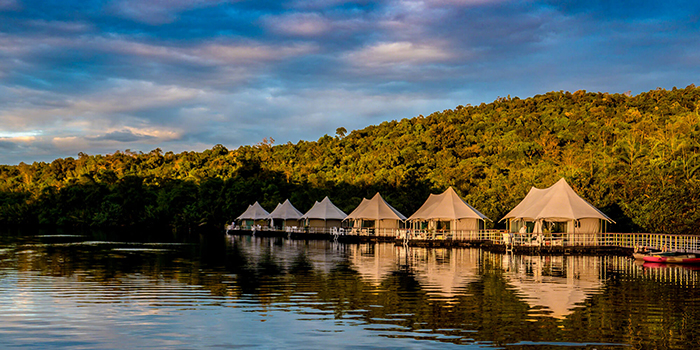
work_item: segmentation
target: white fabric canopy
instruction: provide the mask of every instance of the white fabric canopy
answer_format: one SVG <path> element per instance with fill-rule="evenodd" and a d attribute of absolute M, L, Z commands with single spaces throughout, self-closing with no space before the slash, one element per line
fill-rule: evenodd
<path fill-rule="evenodd" d="M 272 219 L 281 219 L 285 220 L 290 219 L 296 219 L 296 220 L 300 219 L 303 215 L 300 211 L 295 208 L 287 198 L 282 204 L 278 204 L 276 208 L 268 215 Z"/>
<path fill-rule="evenodd" d="M 256 201 L 253 205 L 249 205 L 246 211 L 239 216 L 236 220 L 256 220 L 269 219 L 269 213 Z"/>
<path fill-rule="evenodd" d="M 327 196 L 320 202 L 316 202 L 310 210 L 301 217 L 301 219 L 309 219 L 332 220 L 344 220 L 348 215 L 334 205 Z"/>
<path fill-rule="evenodd" d="M 563 177 L 558 182 L 546 189 L 538 189 L 533 187 L 522 201 L 502 219 L 521 219 L 527 221 L 537 221 L 541 220 L 554 221 L 564 221 L 586 219 L 598 219 L 610 222 L 615 222 L 573 191 L 573 190 Z"/>
<path fill-rule="evenodd" d="M 408 220 L 451 220 L 470 219 L 491 220 L 483 214 L 461 199 L 451 186 L 446 191 L 438 195 L 432 193 L 426 201 Z"/>
<path fill-rule="evenodd" d="M 371 200 L 363 199 L 360 205 L 346 217 L 346 219 L 361 220 L 406 220 L 407 218 L 384 200 L 378 192 Z"/>

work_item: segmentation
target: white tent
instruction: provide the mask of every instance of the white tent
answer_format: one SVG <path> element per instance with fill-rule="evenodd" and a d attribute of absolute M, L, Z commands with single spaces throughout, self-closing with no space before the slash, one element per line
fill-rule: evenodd
<path fill-rule="evenodd" d="M 300 211 L 295 208 L 287 198 L 282 204 L 278 204 L 276 208 L 269 214 L 269 219 L 277 219 L 282 220 L 282 226 L 299 226 L 299 220 L 303 215 Z"/>
<path fill-rule="evenodd" d="M 323 228 L 336 227 L 340 227 L 342 220 L 348 216 L 345 213 L 334 205 L 327 196 L 320 202 L 315 202 L 311 209 L 300 218 L 307 221 L 307 225 L 311 227 Z"/>
<path fill-rule="evenodd" d="M 261 220 L 265 220 L 269 219 L 269 213 L 256 201 L 253 205 L 249 205 L 245 212 L 235 219 L 238 220 L 245 220 L 250 222 L 243 226 L 254 226 L 256 221 Z"/>
<path fill-rule="evenodd" d="M 384 231 L 381 229 L 398 229 L 401 221 L 405 221 L 407 218 L 397 210 L 390 205 L 378 193 L 370 200 L 364 198 L 359 206 L 344 219 L 347 220 L 354 220 L 353 227 L 362 228 L 363 223 L 371 223 L 376 232 L 389 233 L 389 231 Z"/>
<path fill-rule="evenodd" d="M 501 220 L 509 220 L 511 231 L 533 222 L 535 226 L 531 229 L 533 233 L 541 233 L 547 228 L 543 227 L 548 223 L 566 223 L 566 233 L 595 233 L 602 232 L 601 222 L 605 221 L 614 223 L 614 221 L 581 197 L 571 188 L 563 177 L 558 182 L 546 189 L 531 188 L 525 198 Z"/>
<path fill-rule="evenodd" d="M 246 211 L 239 216 L 236 220 L 258 220 L 269 219 L 269 213 L 256 201 L 253 205 L 249 205 Z"/>
<path fill-rule="evenodd" d="M 472 231 L 480 229 L 480 221 L 491 220 L 483 214 L 461 199 L 451 186 L 446 191 L 438 195 L 432 193 L 426 201 L 408 220 L 413 222 L 424 221 L 428 221 L 429 228 L 437 228 L 437 221 L 450 222 L 449 231 Z"/>

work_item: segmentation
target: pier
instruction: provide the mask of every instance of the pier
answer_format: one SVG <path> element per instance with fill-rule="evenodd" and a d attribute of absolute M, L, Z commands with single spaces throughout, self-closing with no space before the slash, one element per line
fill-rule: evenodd
<path fill-rule="evenodd" d="M 524 233 L 510 233 L 499 229 L 438 231 L 434 230 L 345 228 L 287 227 L 283 229 L 255 226 L 239 226 L 235 227 L 228 225 L 226 229 L 228 234 L 248 234 L 262 236 L 285 237 L 295 239 L 310 239 L 335 240 L 349 242 L 380 241 L 392 241 L 400 245 L 423 247 L 482 247 L 497 251 L 524 253 L 578 254 L 595 253 L 612 253 L 629 254 L 639 248 L 650 248 L 662 250 L 700 253 L 700 236 L 692 235 L 674 235 L 654 233 L 546 233 L 542 234 Z"/>

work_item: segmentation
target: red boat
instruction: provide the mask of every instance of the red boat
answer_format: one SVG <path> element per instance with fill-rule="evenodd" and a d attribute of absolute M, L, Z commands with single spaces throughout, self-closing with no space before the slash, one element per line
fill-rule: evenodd
<path fill-rule="evenodd" d="M 671 252 L 644 252 L 642 253 L 634 253 L 633 255 L 636 259 L 640 260 L 644 260 L 645 262 L 660 263 L 687 264 L 700 264 L 700 257 L 693 253 Z"/>

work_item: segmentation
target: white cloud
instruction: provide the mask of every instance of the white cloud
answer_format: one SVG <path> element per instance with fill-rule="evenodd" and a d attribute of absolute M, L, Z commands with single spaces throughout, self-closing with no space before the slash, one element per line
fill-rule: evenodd
<path fill-rule="evenodd" d="M 32 37 L 27 37 L 13 36 L 8 34 L 0 33 L 0 55 L 19 56 L 40 52 L 47 52 L 53 50 L 69 48 L 73 48 L 80 46 L 79 42 L 66 38 L 48 36 Z"/>
<path fill-rule="evenodd" d="M 81 137 L 72 136 L 68 137 L 55 137 L 51 139 L 52 145 L 60 150 L 69 152 L 74 153 L 80 152 L 82 150 L 88 149 L 89 144 L 88 144 L 87 140 Z"/>
<path fill-rule="evenodd" d="M 203 95 L 204 91 L 174 86 L 161 86 L 150 82 L 138 81 L 114 80 L 109 87 L 102 91 L 79 98 L 60 95 L 43 95 L 57 100 L 55 102 L 47 101 L 43 105 L 17 106 L 7 109 L 0 110 L 0 127 L 8 135 L 39 135 L 56 136 L 59 143 L 74 142 L 70 137 L 94 137 L 118 131 L 127 130 L 133 134 L 146 136 L 160 141 L 177 139 L 183 132 L 176 127 L 167 126 L 167 120 L 149 119 L 137 116 L 141 111 L 163 108 L 174 108 L 191 103 Z M 18 98 L 24 93 L 30 95 L 35 91 L 26 89 L 13 90 Z"/>
<path fill-rule="evenodd" d="M 358 51 L 350 53 L 346 57 L 349 63 L 357 66 L 378 67 L 397 64 L 404 65 L 415 65 L 446 62 L 454 58 L 454 54 L 448 50 L 436 44 L 417 44 L 409 42 L 390 42 L 388 43 L 380 43 L 365 47 Z"/>
<path fill-rule="evenodd" d="M 15 136 L 8 136 L 6 137 L 0 136 L 0 140 L 12 142 L 17 142 L 28 143 L 33 142 L 37 140 L 37 137 L 33 135 L 20 135 L 22 134 Z"/>
<path fill-rule="evenodd" d="M 61 110 L 61 114 L 82 114 L 87 113 L 92 114 L 129 113 L 149 108 L 169 106 L 193 99 L 204 93 L 202 90 L 182 87 L 173 85 L 158 85 L 152 82 L 117 79 L 113 79 L 109 87 L 102 91 L 83 98 L 68 100 L 69 106 Z"/>
<path fill-rule="evenodd" d="M 286 59 L 291 57 L 304 55 L 313 53 L 316 49 L 316 45 L 306 44 L 286 45 L 275 46 L 254 44 L 252 45 L 237 45 L 215 44 L 211 43 L 198 48 L 192 51 L 200 57 L 214 59 L 221 63 L 254 63 L 262 61 L 276 61 Z"/>
<path fill-rule="evenodd" d="M 320 35 L 332 30 L 332 25 L 331 21 L 323 17 L 317 13 L 292 13 L 279 16 L 270 16 L 262 21 L 273 31 L 278 33 L 287 35 L 308 36 L 310 37 Z"/>
<path fill-rule="evenodd" d="M 217 65 L 238 64 L 258 65 L 262 63 L 283 60 L 291 57 L 309 54 L 317 51 L 317 46 L 309 44 L 271 45 L 250 41 L 240 43 L 209 41 L 197 45 L 185 47 L 170 46 L 162 44 L 145 43 L 132 40 L 128 38 L 111 37 L 107 38 L 101 37 L 93 39 L 93 43 L 86 43 L 86 45 L 95 44 L 103 51 L 169 61 L 213 66 Z"/>
<path fill-rule="evenodd" d="M 41 19 L 37 20 L 29 21 L 28 24 L 36 28 L 43 29 L 51 31 L 55 34 L 55 32 L 84 32 L 93 29 L 93 25 L 89 23 L 77 21 L 49 21 Z"/>

